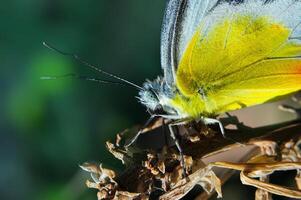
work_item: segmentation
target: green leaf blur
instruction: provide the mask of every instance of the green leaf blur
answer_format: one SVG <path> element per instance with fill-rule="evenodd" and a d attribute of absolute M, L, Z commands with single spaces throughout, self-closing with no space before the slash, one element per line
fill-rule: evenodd
<path fill-rule="evenodd" d="M 136 99 L 137 91 L 124 86 L 106 85 L 69 78 L 63 78 L 55 80 L 40 80 L 44 76 L 58 76 L 71 73 L 105 79 L 109 79 L 68 58 L 58 54 L 44 47 L 41 42 L 45 41 L 65 51 L 76 53 L 91 63 L 141 85 L 146 78 L 152 79 L 160 73 L 159 44 L 160 29 L 165 1 L 131 0 L 122 1 L 110 0 L 67 1 L 49 0 L 28 0 L 26 1 L 11 1 L 0 7 L 0 68 L 1 72 L 0 85 L 1 90 L 0 119 L 1 130 L 0 151 L 1 162 L 0 169 L 2 173 L 0 181 L 0 199 L 23 199 L 36 200 L 40 199 L 53 200 L 96 199 L 96 192 L 86 188 L 85 182 L 89 175 L 81 171 L 78 165 L 86 161 L 99 161 L 105 163 L 104 166 L 113 168 L 117 170 L 121 169 L 121 163 L 110 155 L 105 148 L 105 141 L 114 139 L 116 133 L 134 125 L 144 123 L 148 116 L 144 107 L 139 104 Z"/>

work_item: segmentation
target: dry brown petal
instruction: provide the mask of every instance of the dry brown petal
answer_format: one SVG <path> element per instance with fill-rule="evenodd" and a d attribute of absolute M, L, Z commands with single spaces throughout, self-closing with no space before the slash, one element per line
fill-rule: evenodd
<path fill-rule="evenodd" d="M 267 163 L 238 163 L 240 164 L 225 162 L 216 162 L 209 165 L 213 166 L 225 168 L 230 169 L 240 170 L 241 171 L 240 175 L 242 183 L 246 185 L 250 185 L 255 187 L 266 191 L 270 193 L 288 197 L 295 198 L 301 198 L 301 191 L 292 189 L 286 187 L 260 181 L 252 178 L 265 176 L 275 171 L 279 171 L 294 170 L 301 169 L 301 163 L 289 162 Z"/>
<path fill-rule="evenodd" d="M 163 174 L 165 174 L 165 165 L 164 161 L 161 161 L 161 159 L 158 163 L 158 167 L 159 171 Z"/>
<path fill-rule="evenodd" d="M 155 153 L 148 153 L 147 156 L 147 160 L 149 161 L 155 159 L 156 159 Z"/>
<path fill-rule="evenodd" d="M 177 166 L 171 174 L 170 172 L 169 179 L 170 187 L 172 188 L 182 179 L 183 171 L 182 167 L 178 166 Z"/>
<path fill-rule="evenodd" d="M 157 167 L 153 165 L 153 160 L 154 162 L 155 158 L 153 154 L 148 154 L 147 156 L 148 160 L 143 162 L 143 166 L 148 170 L 154 175 L 156 176 L 161 172 L 156 168 Z"/>
<path fill-rule="evenodd" d="M 89 172 L 90 173 L 94 173 L 98 174 L 100 173 L 100 169 L 99 168 L 96 164 L 92 163 L 89 163 L 87 162 L 85 163 L 81 165 L 80 164 L 80 168 L 81 168 L 85 171 Z"/>
<path fill-rule="evenodd" d="M 98 200 L 100 200 L 109 199 L 110 195 L 109 196 L 109 192 L 104 189 L 101 189 L 97 194 L 97 196 Z"/>
<path fill-rule="evenodd" d="M 282 154 L 282 158 L 284 161 L 288 161 L 295 162 L 301 161 L 301 153 L 298 145 L 301 140 L 298 140 L 300 141 L 295 143 L 293 140 L 290 140 L 290 141 L 284 144 L 284 147 L 281 152 Z"/>
<path fill-rule="evenodd" d="M 112 170 L 105 168 L 102 167 L 102 164 L 99 165 L 100 173 L 103 177 L 104 176 L 111 178 L 109 179 L 114 179 L 116 177 L 116 173 Z"/>
<path fill-rule="evenodd" d="M 117 147 L 113 144 L 107 141 L 106 144 L 106 146 L 109 152 L 116 158 L 120 160 L 123 164 L 128 163 L 132 160 L 131 159 L 129 154 L 130 153 L 122 149 Z"/>
<path fill-rule="evenodd" d="M 118 148 L 120 145 L 120 143 L 122 139 L 121 134 L 117 134 L 116 137 L 116 139 L 115 143 Z M 127 131 L 126 129 L 125 131 Z"/>
<path fill-rule="evenodd" d="M 270 198 L 270 193 L 297 198 L 300 196 L 301 191 L 296 190 L 277 185 L 270 184 L 263 179 L 268 175 L 276 171 L 283 170 L 299 170 L 295 180 L 300 190 L 301 185 L 301 179 L 300 175 L 301 165 L 301 152 L 299 146 L 301 139 L 296 143 L 296 132 L 301 126 L 297 124 L 292 125 L 279 129 L 279 131 L 274 131 L 280 136 L 275 136 L 275 132 L 265 140 L 258 138 L 253 138 L 258 142 L 252 142 L 261 148 L 261 152 L 256 151 L 253 155 L 258 155 L 246 161 L 251 155 L 243 159 L 248 163 L 242 163 L 238 164 L 234 163 L 227 164 L 221 163 L 206 166 L 200 160 L 205 157 L 221 152 L 226 152 L 231 149 L 234 145 L 222 142 L 215 144 L 215 137 L 211 141 L 219 148 L 214 150 L 210 148 L 199 154 L 191 154 L 194 158 L 185 156 L 185 161 L 188 171 L 192 173 L 188 179 L 182 179 L 183 170 L 179 163 L 180 158 L 177 151 L 173 148 L 163 148 L 162 153 L 149 152 L 147 161 L 143 162 L 144 168 L 140 163 L 134 163 L 134 169 L 139 169 L 134 172 L 129 172 L 130 175 L 137 175 L 130 178 L 135 186 L 128 191 L 142 192 L 140 193 L 132 193 L 116 190 L 120 189 L 114 179 L 116 175 L 114 171 L 108 170 L 96 165 L 83 165 L 82 168 L 93 175 L 95 182 L 87 182 L 88 187 L 99 189 L 99 198 L 120 199 L 147 199 L 147 192 L 153 191 L 155 186 L 154 180 L 158 180 L 162 182 L 161 190 L 166 192 L 160 199 L 177 199 L 183 197 L 197 184 L 202 186 L 207 193 L 211 193 L 215 190 L 221 198 L 221 181 L 211 169 L 214 166 L 237 170 L 241 171 L 241 179 L 244 184 L 250 185 L 258 188 L 256 194 L 257 200 L 262 199 L 266 200 Z M 133 163 L 133 153 L 119 146 L 123 136 L 118 134 L 116 138 L 116 144 L 107 143 L 107 147 L 113 155 L 124 163 Z M 199 153 L 195 147 L 201 147 L 195 142 L 193 148 L 188 148 L 183 145 L 185 152 L 189 153 L 194 152 Z M 121 180 L 120 187 L 124 190 L 128 189 L 124 183 L 133 183 L 131 182 L 123 182 L 118 176 L 117 181 Z M 150 126 L 143 131 L 148 131 L 154 127 L 162 125 L 162 119 L 159 123 Z M 279 151 L 276 152 L 277 144 L 273 141 L 279 142 Z M 283 161 L 279 162 L 282 154 Z M 288 134 L 281 134 L 284 130 Z M 194 133 L 191 140 L 194 140 Z M 202 144 L 202 140 L 199 140 L 200 144 Z M 288 140 L 291 136 L 292 140 Z M 285 143 L 282 141 L 290 141 Z M 257 180 L 258 176 L 261 180 Z"/>
<path fill-rule="evenodd" d="M 107 183 L 109 184 L 105 185 L 106 186 L 104 187 L 110 191 L 114 190 L 116 186 L 116 185 L 112 183 Z"/>
<path fill-rule="evenodd" d="M 278 155 L 277 154 L 277 150 L 276 152 L 277 147 L 277 143 L 273 141 L 269 141 L 268 140 L 264 141 L 258 141 L 252 142 L 253 144 L 258 146 L 258 148 L 259 146 L 263 155 L 274 156 Z"/>
<path fill-rule="evenodd" d="M 260 189 L 264 190 L 270 193 L 291 198 L 296 198 L 301 199 L 301 191 L 287 188 L 288 187 L 279 186 L 274 184 L 261 182 L 261 181 L 248 177 L 248 173 L 244 171 L 243 171 L 240 173 L 240 177 L 243 184 L 253 186 Z"/>
<path fill-rule="evenodd" d="M 194 135 L 196 136 L 189 136 L 188 138 L 190 142 L 194 143 L 199 142 L 201 138 L 200 137 L 199 135 Z"/>
<path fill-rule="evenodd" d="M 272 195 L 266 191 L 265 190 L 257 189 L 255 195 L 255 200 L 272 200 Z"/>
<path fill-rule="evenodd" d="M 221 183 L 217 176 L 215 175 L 210 166 L 197 170 L 194 174 L 189 175 L 187 179 L 182 179 L 178 180 L 176 185 L 174 185 L 172 189 L 168 192 L 160 197 L 160 200 L 179 199 L 186 195 L 195 185 L 201 185 L 206 190 L 208 190 L 208 192 L 212 192 L 214 190 L 218 193 L 218 197 L 222 197 L 221 188 Z"/>
<path fill-rule="evenodd" d="M 116 182 L 113 180 L 116 176 L 116 175 L 114 171 L 109 169 L 103 168 L 101 164 L 98 167 L 96 164 L 84 163 L 84 164 L 80 166 L 83 170 L 90 172 L 91 176 L 93 180 L 96 184 L 104 184 L 108 182 Z M 110 181 L 106 180 L 109 179 Z"/>
<path fill-rule="evenodd" d="M 220 180 L 215 174 L 213 171 L 210 172 L 211 176 L 212 182 L 214 187 L 212 188 L 212 192 L 214 188 L 217 193 L 219 195 L 216 197 L 221 198 L 222 198 L 222 190 L 221 188 L 222 184 Z"/>
<path fill-rule="evenodd" d="M 188 156 L 184 155 L 184 159 L 185 165 L 187 169 L 187 171 L 190 171 L 193 165 L 193 158 L 190 156 Z"/>
<path fill-rule="evenodd" d="M 100 191 L 101 188 L 99 184 L 94 182 L 92 182 L 88 180 L 87 179 L 86 184 L 88 188 L 99 189 Z"/>
<path fill-rule="evenodd" d="M 209 171 L 207 175 L 202 178 L 199 183 L 208 194 L 212 193 L 215 189 L 217 193 L 218 194 L 218 198 L 220 198 L 222 197 L 221 182 L 219 178 L 217 177 L 213 171 Z"/>
<path fill-rule="evenodd" d="M 161 178 L 162 184 L 162 188 L 165 192 L 169 190 L 170 186 L 170 173 L 165 173 L 163 178 Z"/>
<path fill-rule="evenodd" d="M 294 147 L 295 143 L 293 140 L 289 140 L 291 141 L 286 142 L 284 146 L 286 149 L 290 149 Z"/>
<path fill-rule="evenodd" d="M 301 148 L 300 150 L 301 142 L 301 137 L 296 143 L 294 147 L 295 153 L 296 151 L 296 156 L 300 162 L 301 160 Z"/>
<path fill-rule="evenodd" d="M 265 163 L 240 163 L 222 162 L 215 162 L 210 164 L 210 166 L 212 166 L 224 168 L 237 170 L 241 171 L 245 170 L 248 171 L 248 176 L 254 177 L 261 177 L 270 174 L 272 172 L 277 171 L 281 171 L 294 170 L 301 169 L 301 162 L 285 162 Z M 261 171 L 262 173 L 258 172 Z M 267 172 L 267 174 L 266 173 L 262 172 Z"/>
<path fill-rule="evenodd" d="M 264 190 L 260 189 L 257 189 L 255 195 L 255 200 L 272 200 L 272 195 L 268 192 Z M 260 181 L 265 182 L 269 182 L 269 177 L 267 176 L 263 176 L 259 178 Z"/>

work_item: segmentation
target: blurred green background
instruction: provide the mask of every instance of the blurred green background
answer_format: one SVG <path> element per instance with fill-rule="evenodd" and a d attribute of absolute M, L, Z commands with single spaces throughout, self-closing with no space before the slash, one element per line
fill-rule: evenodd
<path fill-rule="evenodd" d="M 93 71 L 49 50 L 42 46 L 42 42 L 46 41 L 61 49 L 79 54 L 86 60 L 93 64 L 99 65 L 104 69 L 133 81 L 140 85 L 144 82 L 145 78 L 153 79 L 160 73 L 159 42 L 161 21 L 165 4 L 164 0 L 89 0 L 85 1 L 77 0 L 68 0 L 64 1 L 54 0 L 13 0 L 0 7 L 0 19 L 1 29 L 0 33 L 1 91 L 1 133 L 0 148 L 1 158 L 0 199 L 6 200 L 13 199 L 96 199 L 96 191 L 88 190 L 85 186 L 85 177 L 77 165 L 86 161 L 99 161 L 104 162 L 106 167 L 120 168 L 120 163 L 111 156 L 105 149 L 104 141 L 113 139 L 116 133 L 134 125 L 142 123 L 147 119 L 148 115 L 145 110 L 136 100 L 137 91 L 130 88 L 113 85 L 102 85 L 92 82 L 70 79 L 44 81 L 39 78 L 46 75 L 62 75 L 70 72 L 93 77 L 103 77 Z"/>
<path fill-rule="evenodd" d="M 73 73 L 95 77 L 104 77 L 87 68 L 42 46 L 42 42 L 46 41 L 61 49 L 78 54 L 90 63 L 95 64 L 110 72 L 117 74 L 140 85 L 144 82 L 146 78 L 152 79 L 161 74 L 159 52 L 160 27 L 165 4 L 165 0 L 68 0 L 64 1 L 54 0 L 14 0 L 6 2 L 0 8 L 0 50 L 1 76 L 0 80 L 1 94 L 1 102 L 0 123 L 1 127 L 0 154 L 1 161 L 0 170 L 0 199 L 9 200 L 13 199 L 34 200 L 44 199 L 53 200 L 96 199 L 96 191 L 87 189 L 84 183 L 88 175 L 80 170 L 78 165 L 86 161 L 97 161 L 105 163 L 105 167 L 116 169 L 121 169 L 120 162 L 116 160 L 106 151 L 104 141 L 113 140 L 116 133 L 136 124 L 142 124 L 148 117 L 144 107 L 139 104 L 136 99 L 137 91 L 122 86 L 110 85 L 102 85 L 92 82 L 71 79 L 49 80 L 40 80 L 40 76 L 62 75 L 68 73 Z M 228 183 L 224 189 L 226 199 L 254 198 L 254 193 L 237 183 L 237 176 L 235 184 Z M 242 194 L 230 192 L 234 190 L 240 190 Z"/>

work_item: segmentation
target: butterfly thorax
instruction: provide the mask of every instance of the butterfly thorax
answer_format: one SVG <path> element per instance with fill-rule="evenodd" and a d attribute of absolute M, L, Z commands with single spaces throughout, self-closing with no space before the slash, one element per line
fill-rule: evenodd
<path fill-rule="evenodd" d="M 143 86 L 144 90 L 140 90 L 138 98 L 142 104 L 146 106 L 149 111 L 154 114 L 161 114 L 174 116 L 178 116 L 178 118 L 198 118 L 202 116 L 207 117 L 215 116 L 215 111 L 217 110 L 216 103 L 212 101 L 210 97 L 207 89 L 200 88 L 197 94 L 188 97 L 183 95 L 175 86 L 171 86 L 167 85 L 163 78 L 159 77 L 153 81 L 147 81 Z"/>
<path fill-rule="evenodd" d="M 178 92 L 171 100 L 170 103 L 181 115 L 185 115 L 188 116 L 192 118 L 207 117 L 212 117 L 216 115 L 216 110 L 218 110 L 217 105 L 207 94 L 203 93 L 196 93 L 195 95 L 187 97 Z"/>

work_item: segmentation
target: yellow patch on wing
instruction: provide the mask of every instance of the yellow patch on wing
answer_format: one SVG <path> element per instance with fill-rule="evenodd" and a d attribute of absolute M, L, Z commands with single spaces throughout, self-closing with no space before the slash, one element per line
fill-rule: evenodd
<path fill-rule="evenodd" d="M 301 89 L 301 60 L 295 56 L 301 55 L 301 45 L 288 39 L 292 31 L 283 25 L 272 21 L 265 17 L 241 16 L 236 16 L 230 19 L 226 19 L 212 28 L 205 36 L 197 32 L 192 38 L 181 60 L 177 70 L 176 83 L 180 93 L 172 100 L 172 104 L 184 114 L 195 117 L 202 115 L 214 115 L 247 106 L 263 103 L 284 95 L 297 91 Z"/>

